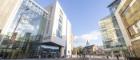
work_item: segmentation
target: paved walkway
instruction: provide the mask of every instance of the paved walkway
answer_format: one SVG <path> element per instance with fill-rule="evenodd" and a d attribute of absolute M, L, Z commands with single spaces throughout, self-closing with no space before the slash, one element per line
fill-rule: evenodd
<path fill-rule="evenodd" d="M 112 59 L 100 58 L 68 58 L 70 59 L 62 58 L 59 58 L 55 59 L 0 59 L 1 60 L 118 60 L 116 59 Z M 119 59 L 122 60 L 124 59 Z"/>

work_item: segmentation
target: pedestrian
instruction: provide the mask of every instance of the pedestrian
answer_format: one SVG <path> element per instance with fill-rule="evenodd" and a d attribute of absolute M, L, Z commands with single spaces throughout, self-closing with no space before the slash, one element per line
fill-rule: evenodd
<path fill-rule="evenodd" d="M 119 60 L 119 56 L 117 54 L 116 56 L 117 60 Z"/>
<path fill-rule="evenodd" d="M 107 56 L 107 59 L 109 59 L 109 56 Z"/>

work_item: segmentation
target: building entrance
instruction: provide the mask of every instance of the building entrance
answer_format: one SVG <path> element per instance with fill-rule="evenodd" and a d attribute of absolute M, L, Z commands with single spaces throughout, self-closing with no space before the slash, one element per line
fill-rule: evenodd
<path fill-rule="evenodd" d="M 41 54 L 41 58 L 58 58 L 62 56 L 62 52 L 65 52 L 63 51 L 62 50 L 62 46 L 59 45 L 51 42 L 46 42 L 48 43 L 43 43 L 40 48 L 40 54 L 41 52 L 40 56 Z"/>

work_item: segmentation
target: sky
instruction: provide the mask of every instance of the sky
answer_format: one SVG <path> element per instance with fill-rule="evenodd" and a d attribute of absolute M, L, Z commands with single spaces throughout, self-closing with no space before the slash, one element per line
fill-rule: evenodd
<path fill-rule="evenodd" d="M 73 32 L 75 37 L 73 43 L 75 47 L 82 46 L 86 46 L 86 41 L 88 40 L 90 45 L 94 44 L 97 45 L 101 45 L 99 46 L 103 45 L 102 43 L 101 34 L 99 30 L 99 24 L 98 24 L 100 20 L 101 19 L 109 15 L 110 13 L 109 14 L 109 9 L 106 7 L 113 1 L 111 0 L 59 0 L 60 4 L 62 7 L 64 11 L 71 23 Z M 41 6 L 45 7 L 54 2 L 54 0 L 36 0 L 38 4 L 39 3 Z"/>

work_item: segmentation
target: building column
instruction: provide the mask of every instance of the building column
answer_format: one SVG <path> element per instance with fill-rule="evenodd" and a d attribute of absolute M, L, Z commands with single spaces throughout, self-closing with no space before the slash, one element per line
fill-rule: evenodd
<path fill-rule="evenodd" d="M 60 57 L 63 57 L 64 55 L 64 47 L 60 47 Z"/>
<path fill-rule="evenodd" d="M 113 50 L 112 52 L 111 50 L 111 56 L 114 57 L 115 57 L 114 54 Z"/>
<path fill-rule="evenodd" d="M 120 52 L 121 57 L 123 57 L 123 51 L 121 49 Z"/>
<path fill-rule="evenodd" d="M 123 50 L 120 50 L 120 54 L 123 59 L 125 60 L 126 58 L 124 54 Z"/>

